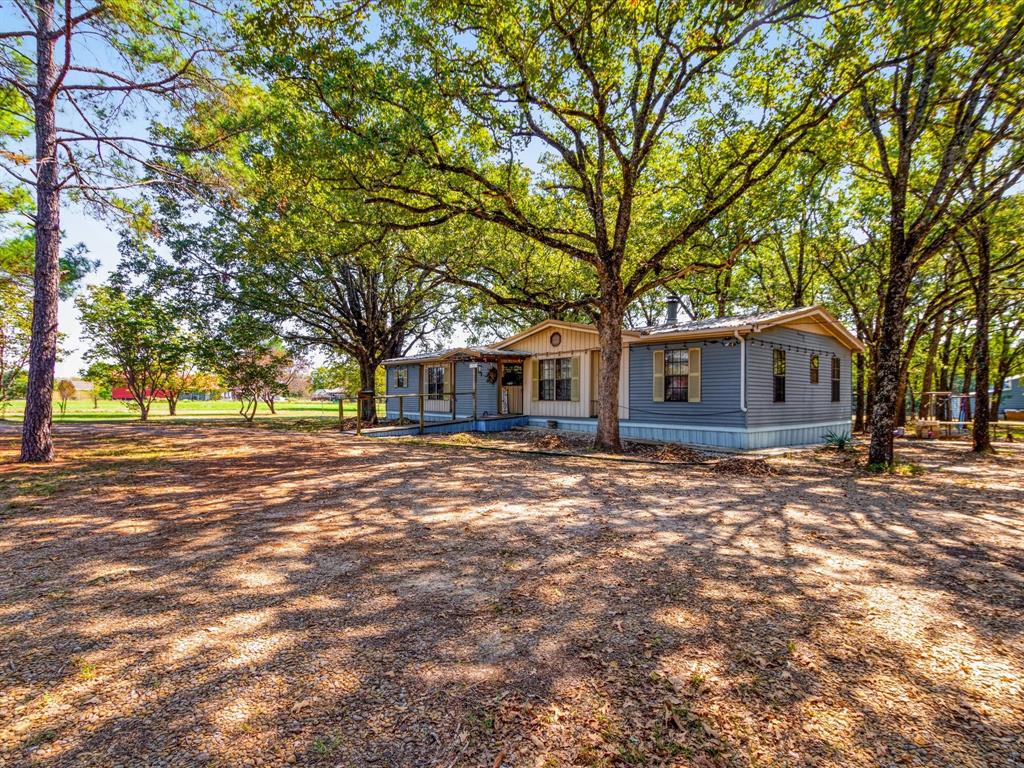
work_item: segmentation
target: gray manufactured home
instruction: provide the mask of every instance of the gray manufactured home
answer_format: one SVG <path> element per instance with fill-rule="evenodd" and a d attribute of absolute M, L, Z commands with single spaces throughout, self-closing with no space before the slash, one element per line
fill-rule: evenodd
<path fill-rule="evenodd" d="M 621 437 L 744 450 L 820 443 L 828 432 L 850 432 L 852 354 L 864 349 L 858 339 L 821 306 L 695 321 L 678 321 L 672 304 L 664 324 L 624 330 L 619 391 Z M 550 319 L 485 347 L 464 347 L 385 361 L 387 387 L 388 399 L 388 417 L 418 418 L 422 401 L 424 420 L 433 422 L 469 419 L 500 421 L 503 427 L 513 423 L 585 432 L 596 431 L 599 348 L 596 327 Z"/>

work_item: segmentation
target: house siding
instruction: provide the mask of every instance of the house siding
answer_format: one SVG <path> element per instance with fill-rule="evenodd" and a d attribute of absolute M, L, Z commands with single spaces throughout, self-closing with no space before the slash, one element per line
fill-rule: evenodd
<path fill-rule="evenodd" d="M 406 394 L 417 395 L 419 391 L 421 369 L 419 364 L 406 364 L 408 365 L 385 366 L 386 395 L 397 395 Z M 419 397 L 408 397 L 401 402 L 396 398 L 388 398 L 385 402 L 386 415 L 390 418 L 397 418 L 401 410 L 402 415 L 406 418 L 412 418 L 419 412 Z M 408 372 L 408 382 L 406 387 L 397 387 L 397 369 L 405 367 Z"/>
<path fill-rule="evenodd" d="M 803 424 L 752 429 L 717 426 L 674 425 L 666 423 L 647 423 L 628 420 L 620 422 L 620 435 L 624 439 L 680 443 L 718 450 L 733 451 L 757 451 L 785 447 L 821 445 L 827 433 L 849 429 L 849 420 L 844 420 L 815 424 Z M 597 419 L 558 419 L 557 429 L 592 434 L 596 432 Z M 545 419 L 529 417 L 529 425 L 536 427 L 545 427 L 547 423 Z"/>
<path fill-rule="evenodd" d="M 492 416 L 497 414 L 498 390 L 497 382 L 491 384 L 487 382 L 487 372 L 491 366 L 497 367 L 497 363 L 481 362 L 477 372 L 477 416 Z M 457 362 L 455 366 L 456 385 L 455 390 L 458 394 L 456 401 L 457 414 L 469 416 L 473 414 L 473 399 L 471 394 L 461 394 L 472 392 L 473 384 L 473 370 L 469 368 L 469 362 Z"/>
<path fill-rule="evenodd" d="M 619 385 L 621 435 L 625 438 L 682 442 L 728 450 L 759 450 L 787 446 L 820 444 L 826 434 L 850 429 L 852 356 L 844 341 L 848 335 L 822 320 L 799 314 L 791 322 L 749 335 L 742 344 L 714 329 L 695 332 L 696 339 L 672 340 L 630 332 L 625 335 Z M 597 333 L 593 330 L 550 323 L 499 343 L 496 347 L 524 353 L 523 415 L 514 422 L 545 427 L 553 419 L 561 429 L 590 432 L 596 430 L 596 376 L 599 358 Z M 494 418 L 499 406 L 501 386 L 486 381 L 490 363 L 482 363 L 476 375 L 476 420 L 469 419 L 473 412 L 473 374 L 466 360 L 454 364 L 454 380 L 449 387 L 465 393 L 456 397 L 457 408 L 454 422 L 450 400 L 427 402 L 425 416 L 436 428 L 451 432 L 472 429 L 485 422 L 491 429 L 505 418 Z M 701 402 L 655 402 L 653 394 L 654 351 L 695 348 L 701 348 Z M 579 400 L 566 402 L 548 402 L 532 400 L 534 362 L 553 357 L 576 357 L 579 362 Z M 409 362 L 409 384 L 400 390 L 395 386 L 397 361 L 387 366 L 388 393 L 416 395 L 421 391 L 424 362 Z M 772 351 L 779 347 L 786 351 L 786 402 L 773 403 Z M 831 402 L 831 360 L 840 360 L 839 401 Z M 820 359 L 818 384 L 810 384 L 810 358 L 816 352 Z M 414 419 L 419 407 L 418 398 L 412 397 L 405 412 Z M 553 348 L 549 340 L 556 329 L 561 334 L 561 343 Z M 388 403 L 389 414 L 397 415 L 397 403 Z"/>
<path fill-rule="evenodd" d="M 456 402 L 456 417 L 470 417 L 473 411 L 473 399 L 471 394 L 473 385 L 472 372 L 467 361 L 454 362 Z M 497 413 L 498 383 L 489 384 L 486 379 L 486 372 L 493 363 L 481 363 L 477 378 L 477 414 L 491 416 Z M 408 370 L 408 385 L 401 388 L 397 387 L 397 368 L 402 367 L 398 365 L 390 365 L 386 367 L 387 395 L 407 394 L 418 395 L 420 391 L 420 378 L 426 364 L 411 363 L 406 366 Z M 432 418 L 450 418 L 451 410 L 450 401 L 433 400 L 425 402 L 425 409 Z M 415 418 L 419 410 L 419 397 L 410 397 L 403 402 L 404 415 L 409 418 Z M 399 401 L 391 397 L 387 402 L 386 410 L 389 417 L 397 417 L 399 410 Z"/>
<path fill-rule="evenodd" d="M 385 368 L 386 378 L 386 393 L 389 395 L 406 394 L 419 394 L 419 388 L 420 366 L 417 364 L 388 366 Z M 399 368 L 406 368 L 408 372 L 408 379 L 407 386 L 400 388 L 397 385 L 397 372 Z"/>
<path fill-rule="evenodd" d="M 527 336 L 507 344 L 508 348 L 536 355 L 543 355 L 553 353 L 571 354 L 598 348 L 598 336 L 596 331 L 553 326 L 541 328 Z M 550 338 L 555 331 L 561 335 L 561 342 L 558 347 L 551 347 Z M 505 349 L 505 342 L 498 345 Z"/>
<path fill-rule="evenodd" d="M 590 369 L 589 369 L 591 357 L 590 353 L 570 352 L 559 351 L 537 355 L 536 360 L 565 357 L 578 359 L 580 376 L 579 400 L 573 401 L 533 400 L 533 363 L 530 358 L 524 361 L 524 412 L 529 415 L 551 417 L 575 418 L 588 416 Z"/>
<path fill-rule="evenodd" d="M 998 415 L 1000 420 L 1005 419 L 1007 410 L 1024 410 L 1024 377 L 1014 376 L 1006 379 L 1001 395 Z M 976 408 L 975 396 L 972 392 L 968 397 L 972 416 Z M 955 418 L 965 418 L 965 409 L 961 408 L 959 414 L 955 414 Z M 990 400 L 996 394 L 993 390 Z"/>
<path fill-rule="evenodd" d="M 1010 389 L 1003 389 L 1000 402 L 1000 418 L 1005 418 L 1005 412 L 1008 410 L 1024 410 L 1024 378 L 1020 377 L 1015 377 L 1006 381 Z"/>
<path fill-rule="evenodd" d="M 746 424 L 740 405 L 740 362 L 739 345 L 728 347 L 719 339 L 630 345 L 629 362 L 629 419 L 640 422 L 661 422 L 671 426 L 676 425 L 742 427 Z M 654 402 L 653 397 L 653 350 L 687 349 L 692 347 L 701 347 L 701 399 L 699 403 L 677 402 Z"/>
<path fill-rule="evenodd" d="M 750 428 L 835 422 L 845 422 L 848 426 L 852 405 L 851 376 L 851 353 L 832 337 L 790 328 L 775 328 L 752 335 L 747 342 L 747 424 Z M 782 403 L 773 403 L 773 349 L 781 347 L 786 353 L 786 400 Z M 831 402 L 831 359 L 835 355 L 841 360 L 840 379 L 840 398 L 838 402 Z M 811 349 L 820 354 L 819 384 L 811 384 L 809 373 Z"/>

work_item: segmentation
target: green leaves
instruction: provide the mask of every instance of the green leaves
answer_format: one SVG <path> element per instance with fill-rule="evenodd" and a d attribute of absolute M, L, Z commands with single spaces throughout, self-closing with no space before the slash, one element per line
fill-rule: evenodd
<path fill-rule="evenodd" d="M 116 279 L 106 285 L 89 287 L 76 301 L 84 337 L 93 344 L 84 356 L 88 362 L 115 365 L 120 380 L 130 391 L 143 419 L 147 417 L 149 405 L 173 376 L 187 361 L 192 349 L 188 338 L 170 307 L 150 291 L 130 287 Z"/>
<path fill-rule="evenodd" d="M 599 276 L 610 275 L 630 300 L 693 268 L 689 242 L 751 189 L 769 179 L 777 165 L 835 105 L 845 75 L 829 67 L 849 40 L 837 29 L 805 50 L 815 22 L 801 13 L 815 9 L 811 3 L 789 4 L 784 11 L 750 2 L 725 11 L 718 3 L 615 3 L 597 6 L 568 3 L 494 2 L 474 3 L 377 3 L 372 27 L 311 8 L 290 13 L 285 2 L 260 9 L 287 19 L 271 29 L 254 16 L 244 27 L 248 67 L 289 86 L 310 112 L 322 114 L 339 134 L 333 176 L 365 191 L 387 223 L 402 227 L 431 226 L 449 220 L 482 222 L 486 231 L 504 230 L 521 241 L 533 274 L 575 260 L 574 282 L 561 299 L 523 289 L 516 260 L 482 258 L 471 282 L 527 306 L 575 304 L 582 290 L 587 311 L 600 313 Z"/>

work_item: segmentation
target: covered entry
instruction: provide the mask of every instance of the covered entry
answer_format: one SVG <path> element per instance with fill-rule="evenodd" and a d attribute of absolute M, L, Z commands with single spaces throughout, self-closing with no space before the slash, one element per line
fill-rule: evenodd
<path fill-rule="evenodd" d="M 518 415 L 523 413 L 523 362 L 502 362 L 500 369 L 500 391 L 499 410 L 500 414 Z"/>
<path fill-rule="evenodd" d="M 517 415 L 523 412 L 522 382 L 524 353 L 485 347 L 461 347 L 383 361 L 387 377 L 386 411 L 389 418 L 422 413 L 429 420 L 494 417 L 499 414 Z"/>

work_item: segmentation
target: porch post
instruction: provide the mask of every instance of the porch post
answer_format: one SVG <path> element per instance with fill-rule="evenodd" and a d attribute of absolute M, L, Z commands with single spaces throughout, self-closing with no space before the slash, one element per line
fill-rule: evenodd
<path fill-rule="evenodd" d="M 420 364 L 419 369 L 419 434 L 424 434 L 425 408 L 424 366 Z"/>

